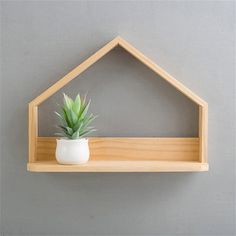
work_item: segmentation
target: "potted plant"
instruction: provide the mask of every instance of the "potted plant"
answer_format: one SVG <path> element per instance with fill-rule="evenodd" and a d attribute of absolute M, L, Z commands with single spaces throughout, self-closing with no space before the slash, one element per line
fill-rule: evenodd
<path fill-rule="evenodd" d="M 62 137 L 61 139 L 57 139 L 56 154 L 56 160 L 61 164 L 81 164 L 86 163 L 89 159 L 89 150 L 88 139 L 84 137 L 95 130 L 94 127 L 90 127 L 89 124 L 96 118 L 93 114 L 87 115 L 91 99 L 89 102 L 86 102 L 86 95 L 82 101 L 79 93 L 76 97 L 74 101 L 64 93 L 64 103 L 61 108 L 60 112 L 55 112 L 59 119 L 61 123 L 57 126 L 62 132 L 55 134 Z"/>

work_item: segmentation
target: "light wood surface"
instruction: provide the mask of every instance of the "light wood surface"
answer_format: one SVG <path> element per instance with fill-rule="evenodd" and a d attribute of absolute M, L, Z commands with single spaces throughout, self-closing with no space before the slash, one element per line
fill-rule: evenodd
<path fill-rule="evenodd" d="M 104 160 L 112 161 L 110 160 L 131 161 L 153 160 L 174 161 L 199 161 L 199 138 L 126 138 L 111 138 L 107 137 L 107 138 L 98 137 L 96 138 L 89 138 L 90 160 L 97 160 L 106 161 Z M 55 160 L 56 138 L 54 137 L 38 137 L 37 140 L 36 157 L 37 161 Z"/>
<path fill-rule="evenodd" d="M 177 162 L 171 161 L 113 161 L 104 161 L 98 160 L 100 161 L 89 161 L 88 163 L 81 165 L 61 165 L 54 161 L 41 161 L 34 163 L 28 163 L 27 168 L 29 171 L 36 172 L 191 172 L 208 171 L 208 163 L 193 162 L 175 161 Z"/>
<path fill-rule="evenodd" d="M 29 143 L 28 150 L 29 160 L 30 162 L 34 162 L 36 159 L 36 148 L 37 144 L 38 128 L 38 107 L 33 105 L 29 104 L 29 115 L 28 120 L 29 118 L 28 125 L 29 125 L 28 129 Z"/>
<path fill-rule="evenodd" d="M 199 106 L 199 160 L 202 162 L 206 163 L 208 158 L 207 157 L 207 146 L 208 128 L 208 107 L 207 105 L 205 106 Z"/>
<path fill-rule="evenodd" d="M 52 171 L 56 170 L 61 171 L 77 171 L 78 167 L 73 167 L 61 166 L 55 163 L 47 162 L 55 159 L 55 138 L 38 137 L 38 105 L 47 99 L 83 72 L 115 47 L 120 46 L 177 89 L 199 106 L 199 137 L 195 138 L 102 138 L 92 138 L 90 142 L 91 156 L 90 164 L 82 170 L 80 166 L 78 171 L 128 171 L 172 171 L 197 171 L 206 170 L 207 162 L 207 145 L 208 107 L 206 102 L 174 78 L 159 66 L 152 61 L 125 40 L 118 36 L 91 56 L 29 103 L 29 158 L 28 169 L 32 171 Z"/>

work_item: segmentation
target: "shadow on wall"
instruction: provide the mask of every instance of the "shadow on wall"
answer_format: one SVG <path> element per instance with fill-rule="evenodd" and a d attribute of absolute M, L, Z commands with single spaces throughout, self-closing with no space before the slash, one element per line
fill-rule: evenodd
<path fill-rule="evenodd" d="M 62 94 L 63 92 L 73 97 L 77 95 L 78 91 L 82 95 L 88 94 L 87 96 L 93 100 L 89 111 L 100 116 L 92 123 L 98 130 L 93 136 L 125 136 L 129 137 L 136 136 L 179 136 L 185 137 L 198 135 L 198 106 L 162 79 L 124 50 L 118 47 L 113 50 L 83 73 L 39 106 L 39 136 L 53 136 L 57 131 L 55 127 L 57 119 L 53 112 L 59 108 L 56 104 L 62 103 Z"/>

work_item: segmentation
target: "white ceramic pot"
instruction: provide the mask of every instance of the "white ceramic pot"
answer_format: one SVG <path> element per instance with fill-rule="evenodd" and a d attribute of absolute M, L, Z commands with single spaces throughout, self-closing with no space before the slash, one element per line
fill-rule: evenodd
<path fill-rule="evenodd" d="M 86 163 L 89 159 L 89 152 L 88 139 L 83 138 L 81 139 L 73 140 L 61 139 L 57 139 L 56 156 L 56 160 L 61 164 L 82 164 Z"/>

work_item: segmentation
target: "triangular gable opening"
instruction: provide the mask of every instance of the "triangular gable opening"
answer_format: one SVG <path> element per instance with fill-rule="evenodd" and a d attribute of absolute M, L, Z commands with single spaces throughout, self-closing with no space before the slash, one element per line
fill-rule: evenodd
<path fill-rule="evenodd" d="M 137 59 L 164 79 L 181 92 L 188 97 L 197 104 L 201 106 L 207 106 L 206 102 L 199 97 L 169 74 L 159 66 L 152 61 L 125 40 L 118 36 L 95 53 L 79 65 L 57 82 L 32 101 L 31 100 L 31 105 L 37 106 L 64 86 L 79 75 L 84 71 L 109 52 L 114 48 L 118 46 L 123 48 Z"/>

